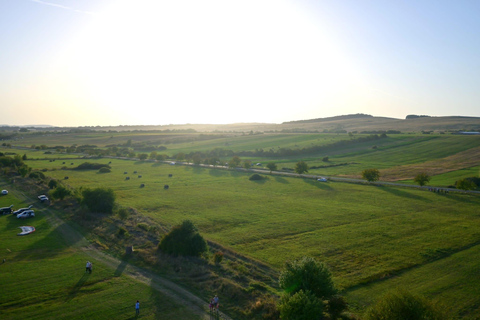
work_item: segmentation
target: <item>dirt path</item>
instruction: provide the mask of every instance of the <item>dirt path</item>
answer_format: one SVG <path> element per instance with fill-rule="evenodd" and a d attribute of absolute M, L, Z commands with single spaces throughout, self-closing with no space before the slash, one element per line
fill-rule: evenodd
<path fill-rule="evenodd" d="M 187 307 L 201 319 L 213 319 L 208 307 L 208 303 L 180 286 L 150 271 L 130 264 L 126 261 L 118 259 L 107 254 L 94 247 L 90 243 L 80 232 L 64 221 L 57 215 L 53 209 L 47 207 L 43 209 L 46 218 L 49 223 L 56 231 L 60 232 L 65 241 L 73 247 L 88 253 L 92 258 L 100 261 L 112 269 L 117 276 L 124 275 L 146 284 L 163 294 L 171 298 L 178 303 Z M 13 190 L 11 185 L 0 180 L 0 188 L 8 188 L 10 192 L 16 197 L 28 203 L 34 203 L 33 199 L 18 190 Z M 219 319 L 233 320 L 220 311 Z"/>

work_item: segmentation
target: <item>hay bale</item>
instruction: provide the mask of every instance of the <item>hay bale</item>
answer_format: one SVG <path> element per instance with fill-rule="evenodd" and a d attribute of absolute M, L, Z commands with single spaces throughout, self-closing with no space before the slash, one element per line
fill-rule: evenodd
<path fill-rule="evenodd" d="M 164 189 L 169 189 L 169 185 L 164 185 Z"/>

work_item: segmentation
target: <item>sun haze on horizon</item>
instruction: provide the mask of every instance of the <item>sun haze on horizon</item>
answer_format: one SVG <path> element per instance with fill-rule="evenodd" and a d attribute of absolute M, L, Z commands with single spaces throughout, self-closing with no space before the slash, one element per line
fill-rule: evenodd
<path fill-rule="evenodd" d="M 69 0 L 25 0 L 0 6 L 7 36 L 0 36 L 7 49 L 0 65 L 4 71 L 0 77 L 0 105 L 2 109 L 2 124 L 17 125 L 46 123 L 59 126 L 108 125 L 159 125 L 163 124 L 263 122 L 274 123 L 355 113 L 364 113 L 401 118 L 408 114 L 453 115 L 480 116 L 479 95 L 471 82 L 479 82 L 478 64 L 465 69 L 479 46 L 472 43 L 463 44 L 466 52 L 450 51 L 440 54 L 442 40 L 434 29 L 424 31 L 423 26 L 439 27 L 435 17 L 422 22 L 428 5 L 388 5 L 374 1 L 361 6 L 352 1 L 226 1 L 214 0 L 200 1 L 110 0 L 77 2 Z M 423 37 L 433 38 L 430 44 L 440 48 L 421 47 L 419 43 Z M 458 34 L 453 32 L 445 35 L 445 44 Z M 445 56 L 456 54 L 467 61 L 452 56 L 448 66 Z M 458 32 L 467 32 L 457 26 Z"/>

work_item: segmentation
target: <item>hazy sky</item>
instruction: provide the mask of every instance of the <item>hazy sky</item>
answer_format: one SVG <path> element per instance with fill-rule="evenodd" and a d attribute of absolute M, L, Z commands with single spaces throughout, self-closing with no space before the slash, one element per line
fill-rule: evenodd
<path fill-rule="evenodd" d="M 0 0 L 0 124 L 17 125 L 47 124 L 61 126 L 176 124 L 192 123 L 279 122 L 357 113 L 403 118 L 408 114 L 480 116 L 480 1 L 364 0 L 243 0 L 239 1 L 181 0 Z"/>

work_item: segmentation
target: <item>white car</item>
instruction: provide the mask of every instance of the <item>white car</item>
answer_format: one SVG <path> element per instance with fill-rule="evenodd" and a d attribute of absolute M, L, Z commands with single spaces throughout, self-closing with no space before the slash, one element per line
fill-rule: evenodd
<path fill-rule="evenodd" d="M 317 181 L 322 182 L 327 182 L 327 178 L 321 177 L 322 178 L 318 178 Z"/>
<path fill-rule="evenodd" d="M 17 218 L 20 219 L 20 218 L 25 219 L 25 218 L 34 217 L 35 215 L 35 214 L 33 210 L 26 210 L 21 213 L 17 214 Z"/>
<path fill-rule="evenodd" d="M 3 195 L 7 195 L 8 194 L 8 190 L 2 190 L 1 193 Z"/>
<path fill-rule="evenodd" d="M 47 196 L 45 195 L 42 195 L 38 196 L 38 199 L 42 202 L 48 201 L 49 200 Z"/>
<path fill-rule="evenodd" d="M 15 215 L 17 215 L 24 212 L 25 211 L 29 210 L 33 207 L 31 204 L 30 206 L 26 208 L 22 208 L 17 210 L 12 213 Z"/>

